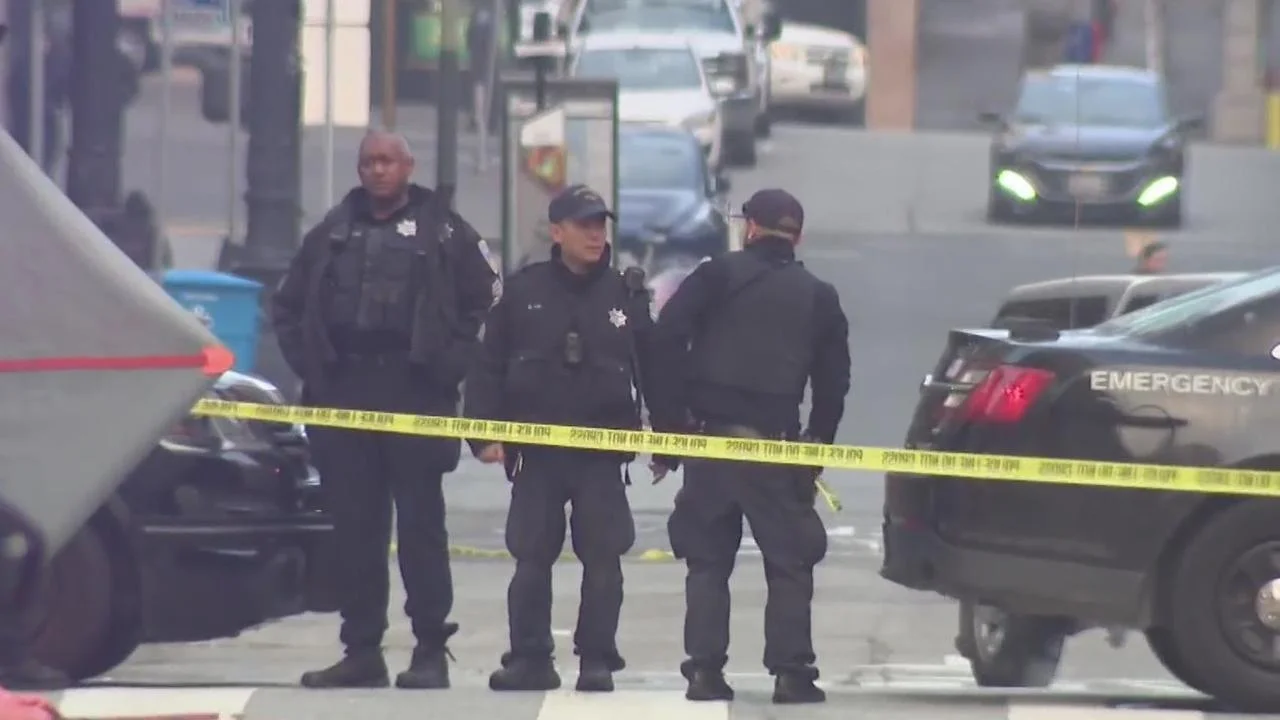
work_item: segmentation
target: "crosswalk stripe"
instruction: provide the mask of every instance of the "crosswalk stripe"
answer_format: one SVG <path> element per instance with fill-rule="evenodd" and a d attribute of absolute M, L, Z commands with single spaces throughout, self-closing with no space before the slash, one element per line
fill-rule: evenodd
<path fill-rule="evenodd" d="M 647 720 L 664 717 L 674 720 L 730 720 L 729 704 L 724 702 L 710 703 L 693 703 L 685 700 L 681 693 L 673 692 L 633 691 L 621 690 L 606 694 L 577 693 L 570 690 L 562 690 L 546 694 L 537 720 Z"/>
<path fill-rule="evenodd" d="M 81 688 L 65 692 L 55 702 L 62 717 L 88 720 L 111 718 L 156 718 L 212 714 L 227 717 L 238 715 L 244 711 L 257 688 L 149 688 L 145 689 L 112 687 L 108 688 Z"/>
<path fill-rule="evenodd" d="M 1025 703 L 1010 703 L 1005 720 L 1124 720 L 1138 717 L 1142 720 L 1200 720 L 1206 716 L 1203 712 L 1187 710 L 1163 710 L 1144 708 L 1139 710 L 1116 708 L 1087 707 Z"/>

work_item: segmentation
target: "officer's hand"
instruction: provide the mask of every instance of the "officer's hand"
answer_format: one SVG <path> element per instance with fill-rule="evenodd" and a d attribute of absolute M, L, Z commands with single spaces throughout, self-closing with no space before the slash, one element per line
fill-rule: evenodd
<path fill-rule="evenodd" d="M 653 476 L 652 484 L 656 485 L 662 481 L 670 473 L 670 468 L 656 461 L 652 461 L 648 464 Z"/>
<path fill-rule="evenodd" d="M 485 464 L 505 463 L 505 459 L 504 446 L 500 443 L 494 443 L 484 447 L 477 456 L 477 460 Z"/>

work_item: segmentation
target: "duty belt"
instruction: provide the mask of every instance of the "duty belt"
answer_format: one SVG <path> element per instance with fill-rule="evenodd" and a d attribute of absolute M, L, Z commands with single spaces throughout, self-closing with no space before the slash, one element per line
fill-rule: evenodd
<path fill-rule="evenodd" d="M 799 433 L 788 433 L 784 432 L 766 433 L 747 425 L 714 421 L 703 421 L 698 424 L 700 432 L 707 435 L 765 440 L 796 441 L 799 437 Z"/>

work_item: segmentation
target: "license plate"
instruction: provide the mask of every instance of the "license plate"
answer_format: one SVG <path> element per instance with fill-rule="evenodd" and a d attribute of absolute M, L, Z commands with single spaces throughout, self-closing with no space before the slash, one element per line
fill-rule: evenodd
<path fill-rule="evenodd" d="M 1067 186 L 1070 193 L 1074 196 L 1082 198 L 1096 198 L 1106 194 L 1108 187 L 1107 179 L 1101 175 L 1090 173 L 1076 173 L 1069 176 Z"/>

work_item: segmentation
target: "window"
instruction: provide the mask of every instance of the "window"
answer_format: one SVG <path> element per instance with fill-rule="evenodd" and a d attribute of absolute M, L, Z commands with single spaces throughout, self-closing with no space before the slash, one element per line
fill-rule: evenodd
<path fill-rule="evenodd" d="M 1233 309 L 1241 309 L 1259 302 L 1268 303 L 1280 303 L 1280 269 L 1271 269 L 1236 280 L 1208 285 L 1199 289 L 1158 302 L 1146 308 L 1111 319 L 1096 328 L 1099 333 L 1150 338 L 1172 332 L 1219 315 L 1224 315 Z"/>
<path fill-rule="evenodd" d="M 1154 304 L 1160 300 L 1160 296 L 1153 294 L 1145 294 L 1143 295 L 1136 295 L 1131 297 L 1126 305 L 1117 315 L 1121 315 L 1147 307 Z"/>
<path fill-rule="evenodd" d="M 589 0 L 581 21 L 581 30 L 585 32 L 597 32 L 617 30 L 627 30 L 661 32 L 671 31 L 690 32 L 724 32 L 737 34 L 738 28 L 725 0 L 649 0 L 645 2 L 620 2 L 616 0 Z"/>
<path fill-rule="evenodd" d="M 1088 296 L 1076 298 L 1052 298 L 1009 302 L 1000 309 L 992 325 L 998 325 L 1004 320 L 1016 319 L 1041 321 L 1056 329 L 1061 330 L 1090 327 L 1105 320 L 1108 308 L 1108 298 L 1104 296 Z"/>
<path fill-rule="evenodd" d="M 702 78 L 697 60 L 688 49 L 588 49 L 581 53 L 575 66 L 574 76 L 583 78 L 616 79 L 622 90 L 664 90 L 698 88 L 702 86 Z"/>
<path fill-rule="evenodd" d="M 619 186 L 627 190 L 656 189 L 668 190 L 681 189 L 693 189 L 701 193 L 707 182 L 703 175 L 701 150 L 694 142 L 685 137 L 666 135 L 624 134 L 621 140 L 619 155 Z"/>
<path fill-rule="evenodd" d="M 1015 120 L 1022 123 L 1141 128 L 1154 129 L 1166 125 L 1169 121 L 1162 87 L 1157 83 L 1138 78 L 1108 77 L 1077 77 L 1054 75 L 1030 75 L 1024 79 L 1015 112 Z"/>

